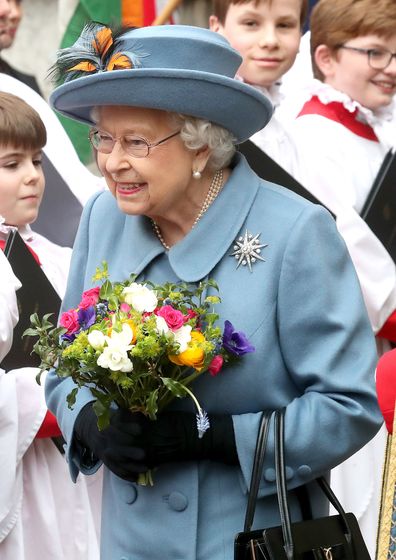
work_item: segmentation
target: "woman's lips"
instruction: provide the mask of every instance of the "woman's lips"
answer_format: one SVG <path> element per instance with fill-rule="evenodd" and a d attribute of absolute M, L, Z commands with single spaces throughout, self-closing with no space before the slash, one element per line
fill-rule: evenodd
<path fill-rule="evenodd" d="M 121 195 L 130 196 L 139 192 L 146 186 L 146 183 L 118 183 L 117 186 L 117 193 Z"/>

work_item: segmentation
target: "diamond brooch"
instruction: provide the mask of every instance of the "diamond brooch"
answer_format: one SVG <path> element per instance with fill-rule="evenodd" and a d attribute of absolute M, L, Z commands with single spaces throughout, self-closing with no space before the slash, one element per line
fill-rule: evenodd
<path fill-rule="evenodd" d="M 243 266 L 247 266 L 252 273 L 252 265 L 257 262 L 257 260 L 265 261 L 265 259 L 260 256 L 261 250 L 269 245 L 267 244 L 261 244 L 259 238 L 261 234 L 253 235 L 246 230 L 245 234 L 237 239 L 233 247 L 233 252 L 229 255 L 234 257 L 238 261 L 237 268 L 241 265 Z"/>

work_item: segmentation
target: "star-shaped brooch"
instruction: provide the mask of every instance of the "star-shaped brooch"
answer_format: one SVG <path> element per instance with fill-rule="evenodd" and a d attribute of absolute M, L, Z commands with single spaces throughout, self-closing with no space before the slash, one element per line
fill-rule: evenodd
<path fill-rule="evenodd" d="M 234 251 L 229 255 L 234 257 L 238 261 L 237 268 L 242 264 L 242 266 L 247 266 L 252 273 L 252 265 L 258 260 L 265 261 L 265 259 L 260 256 L 261 250 L 269 245 L 267 244 L 261 244 L 259 239 L 260 233 L 256 235 L 251 234 L 246 229 L 245 235 L 238 238 L 233 247 Z"/>

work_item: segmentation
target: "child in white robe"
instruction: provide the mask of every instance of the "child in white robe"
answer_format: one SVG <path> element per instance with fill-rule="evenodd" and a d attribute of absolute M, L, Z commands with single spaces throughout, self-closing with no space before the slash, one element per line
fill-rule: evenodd
<path fill-rule="evenodd" d="M 250 140 L 291 174 L 295 174 L 297 165 L 295 151 L 282 118 L 282 106 L 283 98 L 280 88 L 282 76 L 292 67 L 298 52 L 302 31 L 308 8 L 308 0 L 215 0 L 213 4 L 213 12 L 209 20 L 210 29 L 224 36 L 244 59 L 235 77 L 261 90 L 271 101 L 274 107 L 274 114 L 266 127 L 253 135 Z"/>
<path fill-rule="evenodd" d="M 101 482 L 99 476 L 89 481 L 82 477 L 73 485 L 64 457 L 55 446 L 50 437 L 59 435 L 59 428 L 46 407 L 43 386 L 38 385 L 35 379 L 38 369 L 29 366 L 9 371 L 0 370 L 0 456 L 1 460 L 0 495 L 0 559 L 8 560 L 99 560 L 98 540 Z M 64 292 L 71 253 L 71 249 L 58 246 L 32 231 L 29 224 L 36 219 L 44 189 L 44 177 L 41 165 L 41 151 L 46 141 L 46 130 L 37 112 L 19 98 L 7 93 L 0 93 L 0 246 L 4 247 L 8 233 L 16 227 L 61 298 Z M 0 360 L 4 358 L 11 346 L 13 329 L 18 319 L 16 291 L 20 286 L 2 252 L 0 250 Z"/>
<path fill-rule="evenodd" d="M 396 342 L 396 267 L 389 253 L 359 215 L 385 156 L 395 144 L 395 130 L 392 118 L 396 88 L 396 5 L 394 0 L 360 0 L 320 0 L 313 10 L 310 21 L 312 64 L 314 77 L 305 89 L 305 101 L 290 131 L 297 150 L 299 168 L 296 175 L 302 184 L 335 214 L 338 228 L 345 241 L 355 266 L 374 333 L 377 337 L 379 355 L 390 347 L 389 341 Z M 374 556 L 385 439 L 384 429 L 365 448 L 332 472 L 332 484 L 345 507 L 354 511 L 364 532 L 370 552 Z"/>

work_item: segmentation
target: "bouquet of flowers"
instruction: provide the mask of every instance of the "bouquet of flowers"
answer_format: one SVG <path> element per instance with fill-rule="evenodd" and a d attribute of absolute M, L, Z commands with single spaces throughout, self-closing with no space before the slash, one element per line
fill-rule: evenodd
<path fill-rule="evenodd" d="M 212 310 L 220 300 L 219 295 L 207 295 L 208 287 L 218 291 L 217 284 L 211 279 L 192 287 L 184 283 L 156 285 L 148 281 L 137 283 L 135 274 L 123 282 L 111 282 L 108 277 L 107 263 L 103 262 L 92 279 L 102 285 L 85 291 L 77 308 L 66 311 L 60 317 L 59 326 L 53 325 L 46 314 L 41 321 L 36 314 L 31 316 L 31 326 L 23 335 L 39 337 L 33 348 L 41 361 L 38 382 L 43 371 L 55 367 L 59 377 L 72 377 L 76 386 L 67 397 L 68 407 L 73 408 L 79 388 L 88 386 L 94 398 L 94 409 L 97 416 L 99 430 L 108 426 L 112 403 L 135 412 L 141 412 L 153 420 L 173 399 L 188 396 L 194 401 L 197 411 L 197 427 L 200 438 L 209 427 L 209 420 L 189 386 L 199 376 L 207 372 L 213 376 L 217 375 L 227 363 L 255 350 L 242 332 L 237 332 L 229 321 L 225 321 L 224 331 L 217 325 L 218 315 Z"/>

